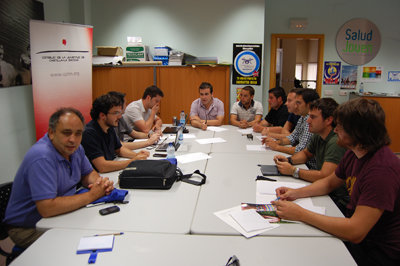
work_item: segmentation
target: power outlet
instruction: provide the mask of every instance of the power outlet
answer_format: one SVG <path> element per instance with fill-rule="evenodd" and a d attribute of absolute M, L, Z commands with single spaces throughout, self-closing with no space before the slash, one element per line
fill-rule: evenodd
<path fill-rule="evenodd" d="M 347 96 L 348 94 L 348 92 L 346 91 L 340 90 L 339 95 L 342 96 Z"/>

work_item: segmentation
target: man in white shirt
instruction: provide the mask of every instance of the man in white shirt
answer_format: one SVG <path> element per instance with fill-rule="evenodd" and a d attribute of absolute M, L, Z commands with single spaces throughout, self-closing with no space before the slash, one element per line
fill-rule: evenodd
<path fill-rule="evenodd" d="M 263 113 L 263 108 L 261 103 L 253 100 L 255 92 L 254 88 L 250 86 L 246 86 L 241 89 L 240 96 L 240 101 L 235 103 L 232 107 L 230 116 L 231 124 L 238 127 L 242 128 L 246 128 L 251 127 L 260 121 L 261 121 Z"/>
<path fill-rule="evenodd" d="M 161 118 L 157 116 L 158 111 L 159 113 L 161 99 L 164 95 L 162 91 L 157 86 L 153 85 L 145 89 L 142 99 L 132 102 L 128 105 L 123 116 L 123 117 L 128 124 L 132 126 L 134 130 L 140 131 L 145 133 L 149 133 L 151 131 L 161 131 L 162 122 Z"/>

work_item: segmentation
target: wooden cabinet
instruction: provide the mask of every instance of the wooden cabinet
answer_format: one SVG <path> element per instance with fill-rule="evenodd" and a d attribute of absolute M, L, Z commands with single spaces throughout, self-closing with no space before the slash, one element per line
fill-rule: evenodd
<path fill-rule="evenodd" d="M 225 105 L 225 113 L 224 124 L 229 124 L 230 82 L 230 74 L 231 70 L 230 66 L 220 66 L 198 66 L 194 67 L 190 66 L 119 66 L 115 67 L 93 66 L 93 99 L 112 90 L 126 93 L 126 101 L 128 103 L 141 98 L 145 89 L 149 86 L 155 84 L 163 91 L 164 97 L 161 103 L 160 116 L 164 123 L 171 123 L 173 115 L 179 117 L 180 110 L 184 110 L 189 115 L 192 101 L 199 97 L 199 93 L 198 89 L 200 84 L 205 81 L 211 83 L 214 88 L 214 97 L 219 98 Z"/>

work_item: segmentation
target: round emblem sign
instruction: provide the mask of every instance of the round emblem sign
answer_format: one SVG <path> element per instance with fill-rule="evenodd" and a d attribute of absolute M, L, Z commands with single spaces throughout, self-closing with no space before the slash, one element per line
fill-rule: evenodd
<path fill-rule="evenodd" d="M 380 49 L 381 39 L 380 33 L 375 24 L 368 20 L 359 18 L 360 19 L 353 19 L 345 23 L 338 32 L 336 38 L 336 46 L 337 52 L 341 59 L 347 63 L 353 65 L 362 65 L 368 63 L 376 56 Z"/>
<path fill-rule="evenodd" d="M 260 64 L 260 60 L 256 53 L 252 51 L 242 51 L 236 56 L 234 64 L 235 69 L 240 75 L 245 76 L 252 76 L 254 72 L 259 70 Z"/>

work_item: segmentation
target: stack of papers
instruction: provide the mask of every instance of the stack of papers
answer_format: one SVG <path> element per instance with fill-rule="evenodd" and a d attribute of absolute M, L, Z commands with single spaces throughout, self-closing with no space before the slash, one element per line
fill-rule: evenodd
<path fill-rule="evenodd" d="M 208 138 L 206 139 L 196 139 L 196 141 L 200 144 L 205 144 L 220 143 L 226 142 L 227 141 L 221 138 Z"/>
<path fill-rule="evenodd" d="M 211 131 L 218 132 L 226 131 L 228 129 L 224 128 L 215 126 L 207 126 L 207 130 Z"/>
<path fill-rule="evenodd" d="M 232 208 L 220 211 L 214 213 L 216 216 L 236 230 L 244 236 L 248 238 L 255 236 L 264 232 L 275 228 L 279 226 L 279 224 L 271 224 L 254 210 L 242 210 L 240 205 Z"/>
<path fill-rule="evenodd" d="M 183 155 L 176 156 L 177 161 L 180 163 L 188 163 L 201 160 L 205 160 L 211 158 L 209 155 L 201 152 L 197 152 L 199 153 L 191 153 Z"/>
<path fill-rule="evenodd" d="M 253 133 L 253 129 L 252 128 L 248 128 L 246 129 L 238 129 L 238 133 L 239 132 L 243 134 L 252 134 Z"/>
<path fill-rule="evenodd" d="M 88 253 L 90 253 L 94 251 L 102 252 L 107 251 L 112 251 L 113 247 L 114 239 L 114 235 L 110 234 L 112 235 L 98 236 L 94 236 L 82 237 L 80 240 L 77 250 L 77 254 Z"/>

